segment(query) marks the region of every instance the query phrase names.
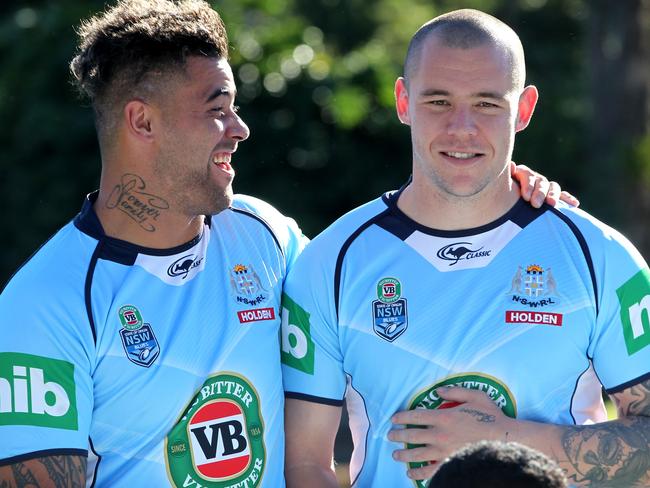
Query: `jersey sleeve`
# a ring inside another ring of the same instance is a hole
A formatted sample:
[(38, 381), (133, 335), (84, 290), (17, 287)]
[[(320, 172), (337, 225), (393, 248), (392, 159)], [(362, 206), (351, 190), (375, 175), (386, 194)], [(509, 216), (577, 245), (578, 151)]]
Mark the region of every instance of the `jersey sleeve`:
[[(85, 275), (74, 269), (63, 269), (63, 261), (54, 256), (50, 264), (43, 259), (49, 248), (45, 247), (10, 281), (0, 297), (0, 439), (0, 463), (7, 464), (34, 457), (67, 454), (87, 455), (89, 427), (93, 404), (92, 371), (92, 335), (85, 309), (83, 287)], [(80, 281), (74, 287), (67, 286), (71, 279)]]
[(582, 227), (591, 253), (593, 266), (592, 271), (596, 285), (596, 299), (598, 306), (596, 324), (589, 351), (595, 371), (607, 393), (615, 393), (646, 379), (650, 378), (650, 272), (647, 264), (641, 255), (627, 239), (617, 231), (599, 223), (588, 228)]
[(285, 393), (286, 397), (302, 399), (333, 405), (341, 405), (345, 393), (346, 381), (343, 365), (343, 358), (338, 340), (336, 312), (334, 304), (334, 265), (327, 251), (327, 243), (317, 239), (308, 245), (288, 274), (282, 300), (281, 355)]

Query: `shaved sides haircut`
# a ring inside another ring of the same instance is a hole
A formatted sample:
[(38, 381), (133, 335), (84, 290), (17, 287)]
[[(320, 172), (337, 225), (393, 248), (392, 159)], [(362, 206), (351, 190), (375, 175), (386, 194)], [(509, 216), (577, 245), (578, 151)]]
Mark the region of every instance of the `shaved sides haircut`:
[(184, 74), (185, 62), (189, 56), (202, 56), (228, 59), (228, 40), (224, 24), (218, 13), (202, 0), (119, 0), (116, 5), (84, 22), (78, 30), (79, 42), (76, 55), (70, 64), (70, 70), (78, 90), (89, 99), (94, 110), (100, 145), (112, 133), (125, 101), (136, 98), (146, 99), (165, 94), (165, 84), (176, 76)]
[(434, 34), (444, 47), (463, 49), (471, 49), (490, 44), (505, 51), (509, 56), (512, 75), (515, 86), (523, 89), (525, 80), (525, 64), (523, 47), (517, 34), (507, 25), (498, 19), (481, 11), (470, 9), (462, 9), (438, 16), (421, 26), (411, 39), (407, 52), (404, 67), (404, 77), (408, 83), (409, 78), (415, 74), (418, 68), (424, 43)]

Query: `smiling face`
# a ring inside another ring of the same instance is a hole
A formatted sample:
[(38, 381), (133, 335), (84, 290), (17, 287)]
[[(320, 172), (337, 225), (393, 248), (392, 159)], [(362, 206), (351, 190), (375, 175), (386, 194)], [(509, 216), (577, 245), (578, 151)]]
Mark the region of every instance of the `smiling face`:
[(185, 76), (178, 76), (178, 80), (170, 84), (170, 91), (159, 96), (161, 132), (155, 166), (155, 175), (167, 188), (173, 206), (188, 216), (215, 214), (232, 204), (232, 182), (235, 173), (231, 161), (239, 143), (249, 136), (249, 129), (237, 114), (237, 108), (234, 104), (236, 92), (232, 70), (226, 59), (192, 56), (186, 61)]
[(471, 48), (448, 47), (432, 33), (423, 43), (417, 66), (409, 75), (408, 81), (400, 77), (396, 84), (397, 109), (400, 120), (411, 127), (413, 150), (413, 183), (446, 199), (474, 197), (490, 194), (490, 190), (505, 189), (510, 176), (505, 170), (512, 154), (515, 132), (526, 127), (534, 109), (537, 93), (535, 87), (519, 88), (512, 74), (510, 52), (494, 43), (484, 43)]

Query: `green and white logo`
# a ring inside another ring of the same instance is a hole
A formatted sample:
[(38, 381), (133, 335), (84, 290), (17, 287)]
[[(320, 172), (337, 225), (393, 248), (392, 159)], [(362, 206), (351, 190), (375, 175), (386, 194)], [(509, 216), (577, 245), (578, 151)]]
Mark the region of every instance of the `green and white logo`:
[(186, 408), (182, 416), (166, 437), (165, 450), (168, 473), (173, 485), (177, 487), (230, 488), (242, 487), (255, 488), (260, 484), (265, 467), (266, 459), (264, 440), (264, 427), (258, 393), (246, 379), (234, 373), (223, 372), (208, 378)]
[(118, 314), (121, 324), (125, 329), (130, 330), (136, 330), (142, 327), (143, 323), (142, 317), (139, 311), (135, 306), (129, 305), (124, 305), (118, 310)]
[(377, 295), (379, 300), (384, 303), (391, 303), (397, 301), (401, 296), (401, 284), (399, 280), (395, 278), (386, 277), (380, 280), (377, 285)]
[(29, 425), (72, 430), (78, 430), (78, 421), (74, 375), (74, 365), (66, 361), (27, 354), (0, 352), (0, 425)]
[(314, 371), (314, 344), (311, 338), (310, 329), (310, 315), (287, 295), (283, 293), (282, 298), (281, 329), (281, 361), (285, 364), (301, 371), (305, 373), (313, 375)]
[[(488, 375), (480, 373), (463, 373), (448, 377), (426, 388), (414, 396), (408, 404), (408, 409), (412, 410), (417, 408), (436, 409), (452, 408), (458, 406), (458, 403), (444, 400), (437, 395), (436, 389), (443, 386), (453, 386), (476, 390), (484, 391), (501, 410), (509, 417), (516, 418), (517, 407), (514, 398), (507, 386), (497, 379)], [(415, 487), (425, 488), (430, 480), (414, 480)], [(426, 466), (429, 462), (409, 462), (410, 469)], [(406, 444), (407, 449), (421, 446), (414, 444)]]
[(617, 293), (620, 305), (620, 313), (628, 355), (632, 355), (650, 344), (650, 271), (646, 268), (637, 273), (617, 290)]

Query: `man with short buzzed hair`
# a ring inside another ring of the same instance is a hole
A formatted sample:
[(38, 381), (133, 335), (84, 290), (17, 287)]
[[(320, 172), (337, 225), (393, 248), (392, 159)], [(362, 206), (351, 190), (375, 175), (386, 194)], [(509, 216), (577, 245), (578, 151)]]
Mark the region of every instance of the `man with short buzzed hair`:
[[(563, 204), (534, 209), (524, 203), (507, 169), (516, 133), (528, 127), (539, 95), (534, 85), (525, 86), (523, 50), (515, 32), (499, 20), (477, 10), (461, 10), (442, 15), (424, 25), (412, 38), (403, 75), (395, 83), (397, 116), (410, 128), (412, 144), (412, 177), (400, 190), (391, 191), (341, 217), (307, 246), (286, 278), (283, 297), (282, 354), (286, 404), (287, 484), (291, 487), (337, 487), (332, 465), (332, 449), (345, 399), (354, 445), (349, 474), (354, 487), (425, 487), (440, 461), (466, 444), (482, 440), (516, 441), (539, 450), (556, 460), (572, 482), (580, 486), (650, 486), (650, 272), (643, 258), (622, 235), (580, 210)], [(619, 419), (608, 422), (601, 395), (603, 386), (618, 407)]]
[[(284, 486), (283, 394), (278, 342), (281, 283), (306, 241), (296, 224), (256, 197), (233, 195), (234, 161), (238, 145), (249, 137), (249, 129), (237, 113), (235, 80), (228, 59), (228, 40), (219, 14), (202, 0), (124, 0), (80, 25), (78, 52), (70, 65), (77, 87), (87, 96), (94, 111), (102, 163), (100, 187), (86, 198), (79, 214), (40, 249), (14, 276), (0, 296), (0, 455), (0, 486), (112, 487), (152, 486), (278, 488)], [(560, 188), (524, 169), (517, 172), (527, 198), (558, 197)]]

